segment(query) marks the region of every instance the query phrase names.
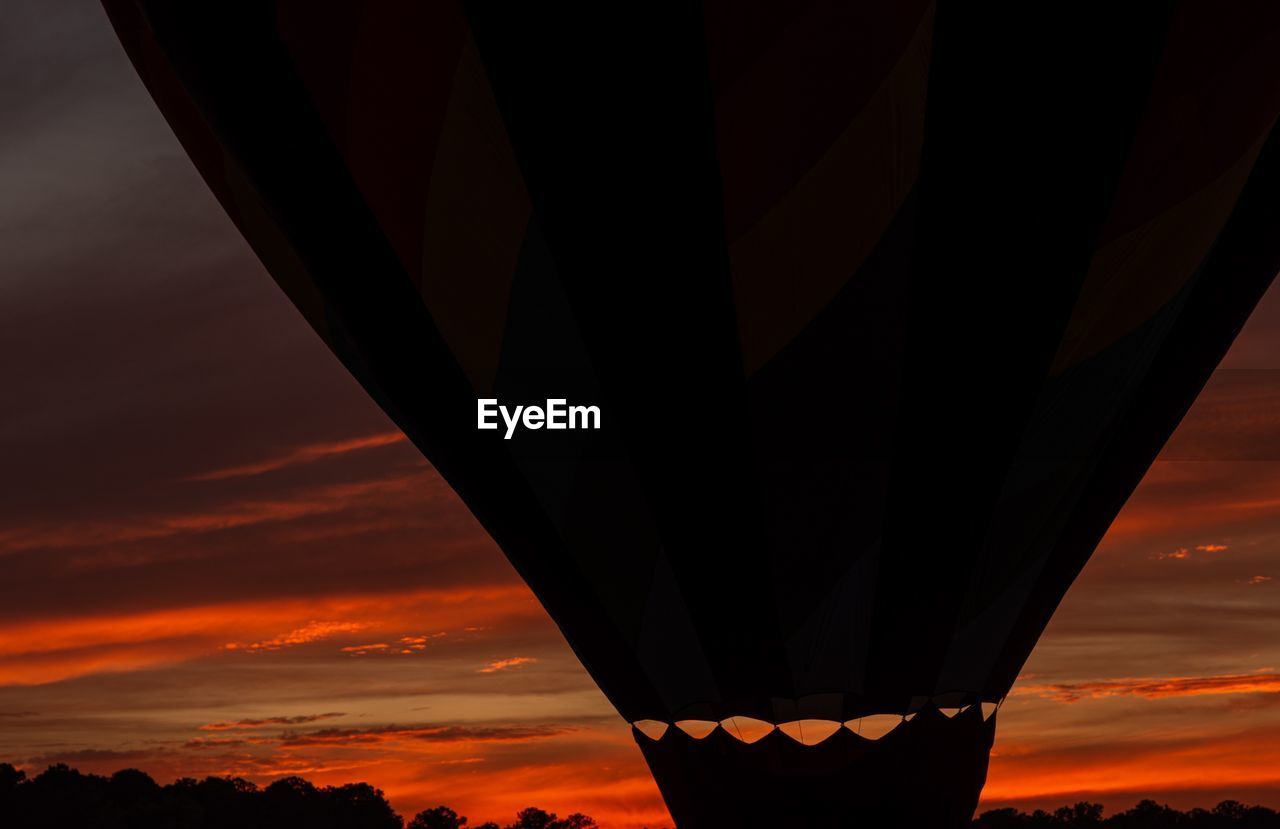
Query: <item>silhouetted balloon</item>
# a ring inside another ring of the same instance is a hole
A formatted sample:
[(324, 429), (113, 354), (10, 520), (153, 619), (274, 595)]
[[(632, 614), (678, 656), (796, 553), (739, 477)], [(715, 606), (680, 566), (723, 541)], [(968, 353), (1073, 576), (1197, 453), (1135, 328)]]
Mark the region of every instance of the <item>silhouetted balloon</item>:
[[(983, 4), (721, 0), (622, 9), (615, 4), (362, 2), (188, 3), (106, 0), (105, 5), (140, 74), (217, 197), (308, 321), (456, 490), (528, 582), (621, 715), (661, 738), (637, 737), (680, 826), (963, 826), (977, 802), (995, 726), (989, 708), (1003, 699), (1061, 597), (1280, 267), (1275, 119), (1280, 109), (1280, 4), (1022, 4), (1015, 14)], [(515, 406), (560, 398), (601, 409), (600, 430), (477, 430), (478, 398)], [(838, 723), (919, 714), (873, 742)]]

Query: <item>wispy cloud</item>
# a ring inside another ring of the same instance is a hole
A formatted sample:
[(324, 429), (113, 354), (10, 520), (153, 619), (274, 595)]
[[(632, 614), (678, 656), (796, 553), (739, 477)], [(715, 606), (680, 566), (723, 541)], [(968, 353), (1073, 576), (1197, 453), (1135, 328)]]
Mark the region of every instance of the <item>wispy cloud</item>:
[(280, 716), (261, 718), (250, 718), (210, 723), (199, 726), (199, 730), (206, 731), (219, 731), (257, 729), (265, 727), (307, 724), (345, 716), (343, 712), (328, 712), (320, 714)]
[(37, 768), (57, 763), (66, 763), (71, 765), (91, 767), (97, 764), (108, 763), (118, 768), (124, 768), (155, 757), (157, 753), (153, 750), (137, 749), (122, 750), (87, 748), (40, 755), (29, 759), (26, 764)]
[(326, 729), (305, 733), (287, 732), (281, 735), (281, 745), (289, 747), (317, 745), (352, 745), (375, 744), (406, 740), (440, 743), (519, 742), (548, 738), (573, 731), (572, 727), (556, 725), (522, 725), (474, 726), (429, 724), (413, 726), (390, 725), (357, 729)]
[(1167, 552), (1155, 554), (1152, 558), (1159, 560), (1171, 559), (1178, 560), (1184, 560), (1190, 558), (1199, 553), (1210, 554), (1222, 552), (1230, 548), (1224, 544), (1204, 544), (1195, 546), (1193, 548), (1183, 547)]
[(60, 618), (0, 623), (0, 686), (40, 684), (93, 673), (128, 671), (217, 655), (251, 657), (332, 639), (338, 640), (332, 652), (340, 654), (340, 647), (361, 644), (348, 638), (359, 632), (366, 642), (375, 636), (388, 643), (413, 634), (405, 632), (477, 621), (508, 627), (544, 617), (525, 587), (514, 585), (448, 590), (424, 590), (224, 603), (117, 614), (71, 614)]
[(265, 524), (273, 524), (364, 508), (384, 508), (388, 498), (420, 497), (422, 492), (443, 486), (437, 475), (428, 468), (416, 472), (387, 475), (375, 479), (318, 486), (272, 497), (238, 500), (210, 505), (206, 510), (149, 515), (137, 514), (108, 520), (44, 523), (12, 526), (0, 533), (0, 553), (72, 547), (94, 547), (215, 532)]
[(251, 741), (243, 738), (196, 738), (183, 743), (183, 748), (192, 749), (224, 749), (244, 746), (252, 744)]
[(1075, 683), (1065, 683), (1022, 686), (1019, 691), (1070, 704), (1083, 700), (1110, 697), (1131, 696), (1153, 699), (1172, 697), (1269, 692), (1280, 691), (1280, 674), (1266, 671), (1257, 673), (1199, 677), (1147, 678), (1128, 678)]
[(301, 645), (332, 637), (338, 634), (356, 632), (366, 629), (370, 623), (363, 622), (312, 621), (304, 626), (262, 641), (245, 643), (229, 642), (222, 647), (226, 650), (236, 650), (252, 652), (279, 650), (283, 648)]
[(479, 669), (478, 673), (492, 673), (507, 670), (515, 669), (527, 664), (535, 663), (537, 658), (525, 657), (513, 657), (509, 658), (496, 660)]
[(329, 457), (403, 442), (406, 438), (400, 431), (392, 431), (339, 441), (315, 443), (299, 447), (259, 462), (217, 469), (185, 478), (190, 481), (210, 481), (259, 475), (293, 465), (309, 463)]

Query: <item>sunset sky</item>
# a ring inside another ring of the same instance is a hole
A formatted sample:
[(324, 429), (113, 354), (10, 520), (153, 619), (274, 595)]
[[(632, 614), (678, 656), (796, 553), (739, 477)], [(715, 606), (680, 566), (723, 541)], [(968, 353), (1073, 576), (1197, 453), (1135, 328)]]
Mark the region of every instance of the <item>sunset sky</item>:
[[(0, 756), (34, 773), (54, 761), (101, 773), (136, 766), (159, 778), (235, 774), (263, 783), (294, 773), (324, 784), (364, 779), (383, 789), (403, 816), (443, 801), (477, 821), (506, 819), (524, 805), (592, 814), (610, 828), (670, 823), (628, 728), (599, 693), (541, 608), (456, 497), (329, 353), (270, 279), (205, 188), (145, 92), (94, 0), (10, 0), (0, 40), (0, 420)], [(1072, 590), (1002, 709), (985, 804), (1052, 807), (1086, 797), (1119, 809), (1149, 795), (1184, 808), (1232, 797), (1280, 808), (1280, 293), (1273, 289)]]

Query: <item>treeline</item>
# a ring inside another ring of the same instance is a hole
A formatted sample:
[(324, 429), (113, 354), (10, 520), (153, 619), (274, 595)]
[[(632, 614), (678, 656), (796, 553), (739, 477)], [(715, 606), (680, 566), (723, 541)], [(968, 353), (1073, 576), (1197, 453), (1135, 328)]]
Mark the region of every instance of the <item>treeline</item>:
[[(536, 808), (523, 809), (511, 824), (472, 824), (448, 807), (438, 806), (418, 813), (407, 822), (393, 810), (381, 791), (365, 782), (320, 788), (299, 777), (286, 777), (261, 788), (241, 778), (180, 779), (163, 787), (142, 771), (126, 769), (107, 777), (79, 772), (63, 764), (54, 765), (32, 778), (11, 765), (0, 763), (0, 827), (7, 829), (201, 829), (469, 829), (599, 829), (593, 818), (576, 813), (563, 818)], [(1106, 816), (1100, 804), (1081, 803), (1049, 812), (1038, 810), (1028, 814), (1014, 809), (990, 810), (973, 819), (974, 829), (1280, 829), (1280, 814), (1270, 809), (1227, 800), (1210, 810), (1179, 811), (1146, 799), (1129, 810)]]
[(1235, 801), (1225, 801), (1210, 810), (1197, 808), (1184, 812), (1144, 799), (1131, 809), (1107, 817), (1101, 804), (1079, 803), (1050, 812), (1037, 810), (1029, 814), (1013, 809), (1001, 809), (988, 811), (975, 818), (972, 825), (975, 829), (1113, 829), (1280, 829), (1280, 814), (1266, 807), (1244, 805)]
[(261, 788), (241, 778), (180, 779), (163, 787), (142, 771), (127, 768), (108, 777), (82, 773), (64, 764), (54, 765), (32, 778), (12, 765), (0, 763), (0, 827), (7, 829), (291, 829), (565, 829), (597, 829), (596, 821), (578, 813), (562, 818), (534, 807), (520, 811), (513, 822), (502, 826), (496, 823), (472, 824), (451, 809), (442, 806), (424, 810), (407, 822), (392, 808), (380, 790), (364, 782), (320, 788), (299, 777), (285, 777)]

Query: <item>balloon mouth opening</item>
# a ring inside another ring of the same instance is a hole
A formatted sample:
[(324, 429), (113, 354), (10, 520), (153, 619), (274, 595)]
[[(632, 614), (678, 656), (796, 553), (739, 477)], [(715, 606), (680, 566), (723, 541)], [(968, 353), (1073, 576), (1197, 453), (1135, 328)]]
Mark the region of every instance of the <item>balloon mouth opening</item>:
[(906, 713), (875, 713), (843, 721), (813, 718), (794, 719), (775, 723), (747, 716), (731, 716), (719, 721), (694, 719), (668, 721), (641, 719), (630, 723), (635, 733), (647, 741), (658, 742), (677, 730), (693, 740), (704, 740), (719, 731), (744, 744), (755, 744), (777, 731), (800, 745), (817, 746), (843, 730), (848, 730), (860, 739), (873, 742), (887, 736), (925, 712), (950, 720), (966, 715), (970, 717), (980, 716), (983, 721), (992, 720), (1004, 700), (959, 704), (950, 699), (939, 697)]

